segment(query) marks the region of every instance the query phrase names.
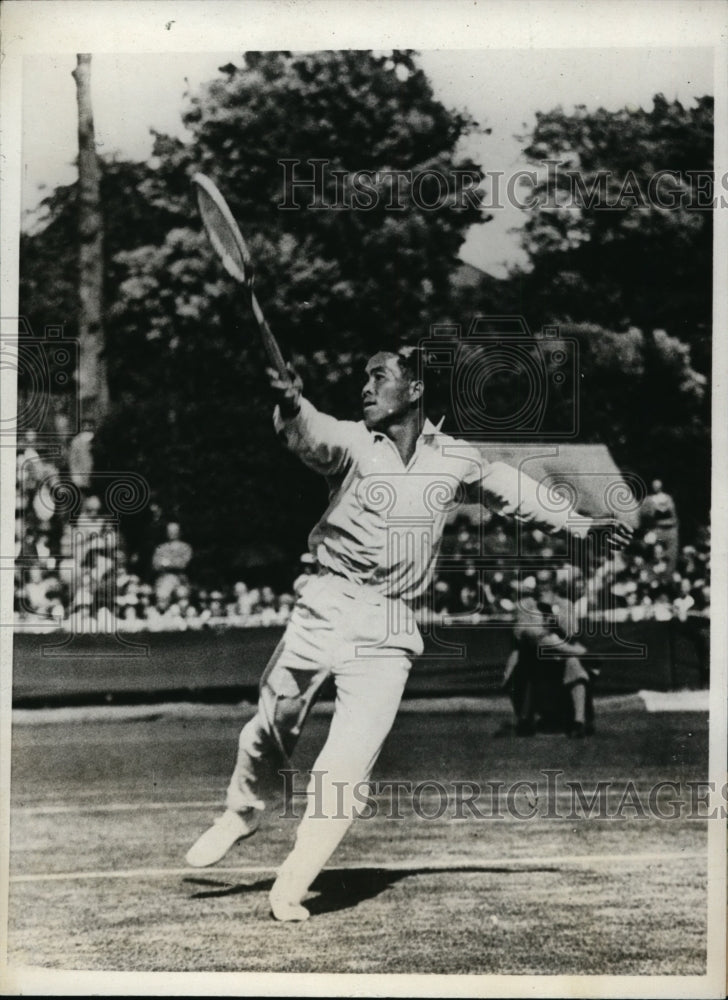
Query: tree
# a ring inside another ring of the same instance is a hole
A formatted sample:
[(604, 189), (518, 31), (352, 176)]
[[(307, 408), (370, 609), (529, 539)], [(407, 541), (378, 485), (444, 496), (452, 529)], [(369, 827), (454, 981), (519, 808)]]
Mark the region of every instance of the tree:
[(104, 226), (100, 203), (100, 170), (96, 150), (90, 83), (91, 55), (80, 53), (77, 57), (77, 66), (73, 73), (77, 89), (79, 154), (78, 158), (79, 184), (78, 212), (79, 258), (78, 284), (79, 290), (79, 367), (78, 374), (79, 400), (82, 413), (98, 420), (104, 416), (108, 407), (108, 390), (104, 344), (103, 319), (104, 251)]
[[(19, 294), (20, 312), (26, 319), (35, 339), (41, 342), (46, 326), (63, 327), (66, 338), (78, 341), (80, 334), (80, 307), (79, 181), (69, 185), (56, 187), (41, 203), (32, 227), (20, 234), (19, 253), (20, 273)], [(161, 241), (175, 220), (163, 211), (150, 205), (138, 188), (149, 173), (146, 165), (99, 157), (100, 181), (100, 202), (104, 207), (104, 283), (107, 290), (104, 323), (108, 337), (108, 299), (113, 299), (120, 280), (120, 267), (115, 261), (116, 255), (141, 243)], [(76, 412), (79, 389), (73, 364), (65, 365), (60, 379), (56, 360), (60, 352), (48, 352), (50, 384), (56, 394), (53, 402), (66, 412)], [(22, 365), (19, 374), (19, 391), (32, 391)]]
[(536, 125), (527, 140), (525, 154), (542, 172), (532, 194), (536, 210), (530, 210), (523, 231), (523, 244), (530, 258), (531, 272), (516, 274), (524, 304), (543, 321), (566, 320), (592, 322), (616, 329), (638, 326), (649, 337), (653, 329), (663, 329), (691, 347), (694, 365), (704, 374), (709, 374), (711, 313), (713, 157), (713, 99), (700, 97), (691, 109), (657, 94), (651, 110), (591, 111), (580, 105), (569, 115), (560, 108), (536, 115)]
[(530, 258), (530, 269), (514, 269), (509, 282), (533, 328), (552, 322), (566, 329), (576, 322), (582, 349), (581, 440), (604, 440), (623, 464), (646, 478), (658, 475), (678, 497), (682, 516), (694, 526), (709, 517), (711, 316), (713, 100), (704, 96), (688, 109), (657, 94), (651, 110), (589, 111), (581, 105), (568, 115), (560, 108), (539, 114), (524, 151), (541, 170), (523, 232), (523, 244)]
[[(454, 154), (458, 139), (475, 124), (467, 117), (443, 108), (411, 53), (325, 52), (311, 54), (249, 53), (192, 97), (184, 119), (193, 136), (189, 144), (158, 135), (149, 169), (137, 192), (171, 223), (162, 238), (142, 241), (115, 256), (118, 283), (108, 317), (110, 380), (118, 402), (98, 441), (107, 461), (141, 470), (149, 479), (166, 511), (182, 518), (202, 566), (226, 567), (230, 573), (243, 572), (259, 539), (271, 539), (288, 555), (298, 552), (326, 497), (323, 483), (306, 475), (275, 441), (264, 387), (263, 358), (253, 318), (237, 288), (225, 275), (201, 233), (189, 177), (198, 169), (210, 174), (223, 191), (247, 238), (256, 267), (256, 291), (273, 329), (303, 375), (308, 393), (321, 408), (349, 417), (360, 413), (356, 375), (365, 356), (376, 348), (427, 334), (431, 322), (448, 318), (453, 308), (450, 279), (467, 227), (480, 219), (479, 199), (469, 187), (477, 165)], [(368, 196), (355, 188), (354, 173), (367, 170)]]

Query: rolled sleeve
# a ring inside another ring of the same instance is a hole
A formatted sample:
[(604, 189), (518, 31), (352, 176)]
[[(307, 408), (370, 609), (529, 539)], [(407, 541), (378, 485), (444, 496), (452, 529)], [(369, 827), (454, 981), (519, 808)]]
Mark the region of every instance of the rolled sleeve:
[(274, 427), (278, 435), (282, 437), (287, 447), (298, 456), (313, 470), (327, 476), (340, 474), (349, 464), (358, 426), (354, 422), (341, 421), (319, 411), (307, 400), (302, 397), (298, 414), (291, 418), (285, 418), (281, 415), (280, 408), (276, 406), (273, 417)]
[(552, 534), (565, 531), (582, 536), (591, 523), (590, 519), (582, 516), (555, 500), (549, 504), (547, 491), (526, 474), (513, 467), (499, 461), (487, 465), (484, 472), (479, 471), (477, 484), (480, 502), (494, 512), (510, 517), (522, 523), (531, 525)]

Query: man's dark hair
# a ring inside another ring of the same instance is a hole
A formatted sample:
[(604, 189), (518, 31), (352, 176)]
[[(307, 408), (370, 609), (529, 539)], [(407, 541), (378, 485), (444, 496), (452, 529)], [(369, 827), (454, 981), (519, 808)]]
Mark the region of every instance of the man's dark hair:
[(426, 390), (427, 386), (425, 378), (425, 369), (423, 352), (418, 345), (402, 345), (395, 351), (401, 371), (410, 378), (423, 381)]

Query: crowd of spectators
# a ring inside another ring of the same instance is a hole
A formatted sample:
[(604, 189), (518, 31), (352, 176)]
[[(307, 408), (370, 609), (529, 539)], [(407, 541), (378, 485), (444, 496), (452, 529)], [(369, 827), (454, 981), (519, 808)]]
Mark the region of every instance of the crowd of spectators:
[[(125, 539), (91, 487), (90, 446), (92, 431), (85, 427), (68, 452), (76, 457), (70, 472), (83, 500), (79, 510), (66, 515), (59, 510), (52, 485), (60, 470), (39, 452), (33, 431), (26, 433), (18, 449), (16, 506), (15, 623), (25, 629), (57, 627), (79, 632), (198, 629), (211, 626), (268, 626), (285, 624), (305, 577), (317, 571), (313, 557), (305, 553), (289, 591), (277, 594), (270, 585), (249, 587), (243, 580), (213, 589), (199, 586), (190, 573), (194, 553), (176, 520), (167, 521), (156, 507), (147, 551), (126, 551)], [(568, 577), (585, 616), (607, 615), (617, 620), (666, 619), (708, 614), (710, 603), (710, 540), (707, 528), (690, 544), (678, 549), (674, 506), (658, 481), (654, 483), (633, 542), (625, 552), (575, 572), (565, 541), (485, 515), (476, 525), (460, 515), (445, 533), (432, 594), (422, 613), (448, 617), (515, 619), (520, 593), (556, 590)]]
[[(60, 628), (83, 633), (150, 630), (157, 631), (196, 629), (217, 625), (240, 626), (285, 625), (294, 603), (293, 592), (276, 593), (270, 585), (250, 587), (243, 581), (212, 588), (200, 587), (189, 572), (193, 557), (192, 546), (183, 539), (180, 523), (165, 520), (157, 506), (153, 505), (148, 553), (139, 548), (129, 552), (116, 520), (104, 510), (101, 498), (90, 491), (93, 481), (90, 453), (91, 430), (87, 425), (68, 447), (64, 464), (42, 456), (34, 431), (27, 431), (19, 444), (17, 458), (15, 521), (15, 623), (26, 630)], [(64, 512), (65, 478), (76, 487), (82, 500), (77, 511)], [(313, 559), (303, 556), (301, 574), (314, 572)]]
[(582, 617), (608, 617), (616, 621), (678, 618), (683, 620), (690, 614), (708, 615), (710, 606), (710, 538), (708, 529), (701, 530), (694, 545), (685, 545), (672, 557), (654, 529), (638, 530), (631, 545), (624, 551), (594, 562), (575, 563), (563, 540), (547, 536), (537, 530), (515, 532), (512, 526), (503, 523), (491, 524), (482, 530), (461, 518), (452, 533), (444, 538), (439, 572), (435, 581), (432, 608), (435, 614), (447, 617), (476, 616), (509, 620), (515, 617), (520, 594), (526, 592), (555, 593), (567, 578), (580, 603)]

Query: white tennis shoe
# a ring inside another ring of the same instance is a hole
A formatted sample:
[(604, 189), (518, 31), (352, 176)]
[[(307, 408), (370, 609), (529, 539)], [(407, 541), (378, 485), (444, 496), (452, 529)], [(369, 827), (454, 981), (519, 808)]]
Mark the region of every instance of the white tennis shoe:
[(295, 902), (287, 898), (278, 891), (277, 892), (275, 884), (269, 896), (270, 907), (273, 916), (277, 921), (284, 922), (301, 922), (309, 919), (310, 915), (309, 911), (303, 906), (299, 902)]
[(188, 865), (194, 867), (206, 867), (214, 864), (223, 858), (237, 841), (250, 836), (256, 832), (260, 819), (258, 811), (252, 808), (242, 813), (227, 809), (198, 839), (187, 853), (185, 860)]

